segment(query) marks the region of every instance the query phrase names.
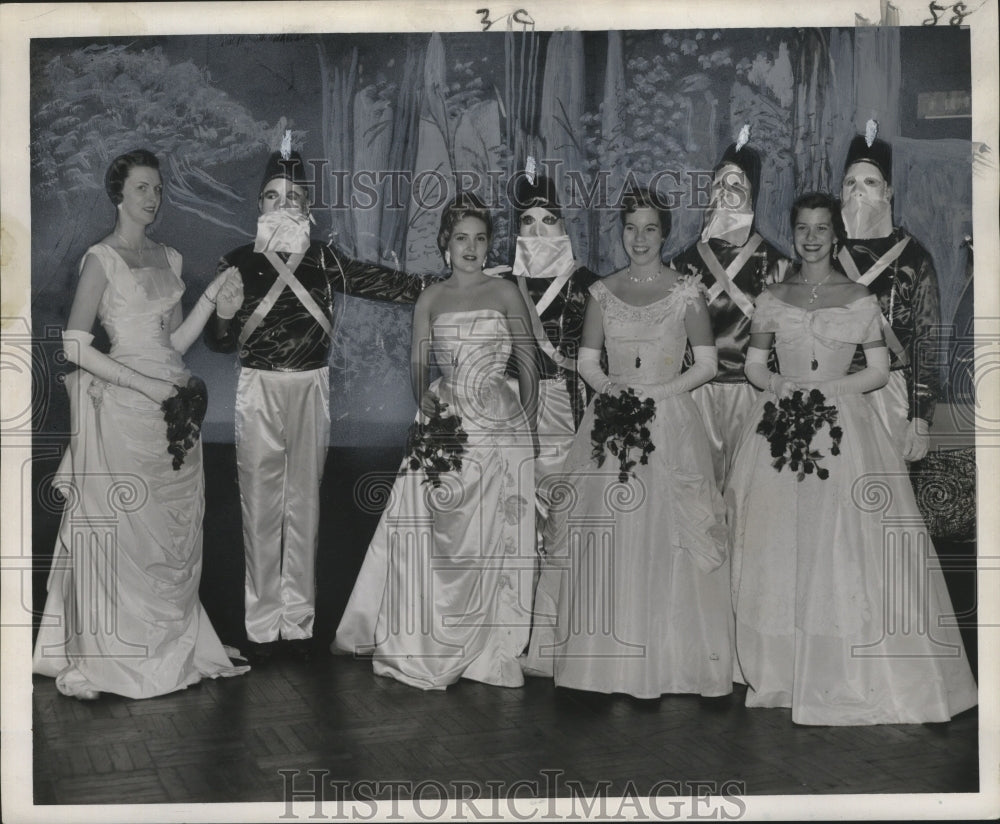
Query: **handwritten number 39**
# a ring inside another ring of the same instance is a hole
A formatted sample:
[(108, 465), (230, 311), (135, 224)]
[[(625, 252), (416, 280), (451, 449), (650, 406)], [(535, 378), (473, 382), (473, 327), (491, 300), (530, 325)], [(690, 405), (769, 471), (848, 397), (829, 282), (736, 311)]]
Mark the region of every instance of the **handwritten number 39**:
[[(510, 17), (513, 23), (526, 26), (534, 26), (534, 20), (526, 10), (521, 8), (504, 17)], [(481, 23), (483, 32), (487, 30), (498, 21), (490, 19), (490, 11), (487, 7), (475, 11), (476, 14), (481, 15), (480, 23)]]

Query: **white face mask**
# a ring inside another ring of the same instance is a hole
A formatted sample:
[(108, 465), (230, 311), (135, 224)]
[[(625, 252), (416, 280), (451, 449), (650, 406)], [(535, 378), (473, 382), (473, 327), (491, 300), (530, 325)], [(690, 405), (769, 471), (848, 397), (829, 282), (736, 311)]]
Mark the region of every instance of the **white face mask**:
[(865, 162), (859, 162), (852, 165), (847, 171), (842, 187), (842, 215), (848, 237), (852, 239), (868, 239), (886, 237), (892, 233), (891, 187), (887, 185), (880, 171), (872, 164)]
[(734, 212), (724, 208), (715, 208), (710, 214), (706, 222), (700, 239), (706, 243), (713, 238), (723, 240), (735, 246), (743, 246), (749, 238), (753, 221), (753, 213)]
[(888, 199), (875, 199), (864, 193), (858, 192), (842, 203), (842, 215), (848, 237), (852, 239), (869, 239), (889, 236), (893, 231), (891, 203)]
[(754, 218), (750, 185), (744, 172), (733, 164), (726, 164), (718, 172), (713, 183), (711, 200), (701, 236), (702, 243), (714, 238), (723, 240), (735, 246), (743, 246), (749, 238)]
[(308, 249), (310, 241), (310, 217), (298, 209), (276, 209), (263, 214), (258, 217), (257, 232), (253, 252), (274, 252), (303, 253)]
[(569, 236), (564, 234), (557, 236), (518, 236), (516, 240), (515, 260), (513, 266), (513, 275), (517, 277), (548, 278), (556, 278), (571, 273), (576, 267)]

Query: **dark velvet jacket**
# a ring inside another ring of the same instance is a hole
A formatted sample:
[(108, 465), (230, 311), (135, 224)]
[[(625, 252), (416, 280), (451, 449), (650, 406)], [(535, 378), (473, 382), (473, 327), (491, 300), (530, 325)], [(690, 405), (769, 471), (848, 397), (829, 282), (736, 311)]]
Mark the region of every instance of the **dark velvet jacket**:
[[(239, 337), (242, 328), (277, 279), (277, 273), (264, 254), (254, 252), (251, 244), (230, 252), (220, 261), (219, 272), (230, 266), (238, 267), (243, 281), (244, 303), (222, 336), (217, 334), (215, 318), (206, 325), (205, 342), (212, 351), (227, 353), (239, 350), (240, 364), (245, 367), (281, 371), (305, 371), (328, 366), (331, 340), (287, 285), (275, 304), (240, 348)], [(295, 276), (309, 292), (332, 326), (335, 292), (353, 296), (402, 303), (414, 303), (420, 293), (423, 284), (420, 278), (381, 266), (354, 260), (343, 256), (330, 245), (313, 241), (295, 272)]]
[[(709, 313), (718, 353), (718, 371), (713, 383), (746, 383), (747, 379), (744, 370), (746, 351), (749, 344), (751, 321), (724, 290), (709, 306)], [(769, 241), (763, 240), (733, 279), (734, 284), (752, 300), (759, 296), (769, 284), (780, 278), (778, 262), (787, 260)], [(671, 261), (671, 266), (683, 275), (700, 275), (704, 289), (709, 290), (717, 280), (707, 266), (697, 248), (697, 244), (693, 244)], [(723, 268), (727, 268), (744, 247), (714, 238), (707, 242)]]
[[(580, 267), (571, 275), (540, 317), (548, 339), (556, 349), (568, 357), (576, 359), (579, 352), (589, 287), (600, 278), (586, 267)], [(573, 404), (575, 422), (578, 426), (584, 410), (581, 395), (585, 400), (589, 389), (575, 371), (560, 368), (546, 355), (539, 350), (538, 355), (539, 378), (544, 379), (563, 379)], [(538, 278), (527, 278), (527, 288), (533, 303), (537, 303), (552, 283), (552, 279)]]
[[(928, 251), (904, 229), (897, 227), (885, 238), (847, 241), (847, 248), (861, 275), (873, 266), (884, 253), (905, 237), (911, 238), (900, 256), (867, 286), (876, 295), (884, 315), (909, 358), (909, 366), (904, 366), (890, 347), (892, 370), (905, 369), (909, 402), (908, 418), (919, 417), (931, 424), (940, 391), (940, 302), (936, 273), (932, 258)], [(860, 347), (851, 370), (863, 369), (865, 361)]]

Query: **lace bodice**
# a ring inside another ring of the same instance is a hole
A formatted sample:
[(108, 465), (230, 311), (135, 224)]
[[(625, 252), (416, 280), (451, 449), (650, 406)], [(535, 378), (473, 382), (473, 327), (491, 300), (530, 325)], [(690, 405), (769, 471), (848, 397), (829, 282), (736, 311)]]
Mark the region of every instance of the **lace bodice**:
[[(785, 302), (767, 290), (758, 298), (752, 324), (752, 333), (774, 333), (775, 347), (782, 375), (817, 380), (835, 379), (847, 374), (858, 344), (881, 339), (881, 315), (877, 300), (872, 294), (853, 300), (845, 306), (807, 310)], [(811, 368), (813, 358), (817, 364), (816, 371)]]
[(663, 383), (676, 377), (681, 369), (687, 340), (684, 319), (688, 306), (695, 305), (700, 293), (700, 277), (680, 277), (668, 295), (646, 306), (634, 306), (619, 299), (600, 281), (592, 285), (590, 291), (602, 308), (604, 332), (611, 380), (628, 385)]

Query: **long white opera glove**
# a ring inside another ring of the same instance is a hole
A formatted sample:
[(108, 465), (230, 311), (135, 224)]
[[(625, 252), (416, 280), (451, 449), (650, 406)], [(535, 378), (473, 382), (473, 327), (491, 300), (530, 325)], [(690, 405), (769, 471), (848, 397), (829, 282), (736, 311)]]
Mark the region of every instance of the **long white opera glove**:
[(598, 393), (607, 394), (613, 392), (617, 388), (626, 388), (613, 382), (600, 366), (600, 350), (582, 346), (579, 352), (577, 362), (577, 372)]
[(794, 382), (777, 373), (772, 372), (768, 366), (769, 350), (750, 346), (747, 350), (745, 361), (744, 372), (751, 383), (759, 389), (772, 391), (779, 398), (790, 396), (795, 389)]
[(237, 267), (229, 267), (221, 273), (228, 276), (216, 295), (216, 315), (223, 320), (231, 320), (242, 306), (244, 299), (243, 278)]
[(717, 360), (717, 350), (715, 346), (693, 346), (692, 350), (694, 355), (694, 363), (688, 370), (669, 381), (661, 384), (640, 386), (644, 395), (655, 400), (662, 400), (693, 389), (712, 379), (717, 373), (718, 365)]
[(909, 461), (918, 461), (925, 457), (929, 449), (930, 444), (929, 425), (926, 420), (919, 418), (912, 418), (904, 434), (904, 439), (902, 451), (904, 460)]
[(818, 382), (814, 385), (827, 397), (835, 397), (850, 394), (861, 394), (882, 387), (887, 383), (889, 372), (889, 355), (887, 347), (882, 346), (871, 349), (865, 350), (866, 362), (866, 368), (856, 373), (832, 380)]
[(62, 335), (64, 352), (68, 360), (103, 381), (138, 391), (157, 403), (161, 403), (173, 394), (174, 387), (170, 382), (149, 377), (122, 364), (92, 346), (93, 335), (80, 330), (66, 329)]
[[(171, 333), (170, 338), (171, 346), (183, 355), (200, 335), (206, 324), (216, 310), (219, 302), (220, 316), (224, 318), (223, 304), (228, 310), (231, 300), (222, 301), (223, 290), (228, 295), (236, 290), (232, 280), (236, 268), (230, 267), (216, 277), (206, 289), (188, 315), (176, 330)], [(239, 303), (242, 304), (242, 282), (240, 278), (240, 291)]]

